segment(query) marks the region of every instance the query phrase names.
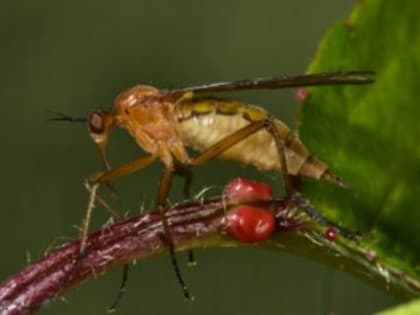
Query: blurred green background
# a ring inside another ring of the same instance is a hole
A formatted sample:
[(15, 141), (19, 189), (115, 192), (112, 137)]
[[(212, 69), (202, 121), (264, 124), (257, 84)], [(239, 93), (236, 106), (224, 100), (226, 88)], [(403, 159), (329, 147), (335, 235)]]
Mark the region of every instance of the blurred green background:
[[(48, 123), (47, 109), (82, 116), (94, 109), (112, 107), (114, 97), (124, 89), (138, 83), (146, 83), (167, 88), (199, 83), (279, 74), (304, 72), (324, 31), (333, 23), (346, 17), (353, 4), (352, 0), (290, 1), (261, 0), (257, 1), (146, 1), (142, 0), (102, 1), (32, 1), (0, 0), (0, 96), (3, 104), (1, 125), (2, 165), (1, 198), (2, 210), (0, 236), (3, 253), (0, 260), (0, 278), (4, 279), (26, 265), (28, 257), (36, 260), (55, 239), (68, 239), (77, 235), (87, 201), (87, 194), (82, 184), (87, 175), (99, 169), (99, 158), (83, 124)], [(235, 249), (210, 249), (197, 251), (198, 268), (183, 270), (196, 300), (193, 304), (184, 302), (166, 255), (139, 262), (131, 271), (128, 291), (117, 314), (255, 314), (259, 312), (272, 314), (367, 314), (393, 304), (395, 300), (357, 280), (302, 258), (250, 248)], [(41, 314), (104, 314), (119, 284), (120, 272), (116, 270), (71, 292), (66, 297), (67, 302), (56, 302), (43, 310)], [(138, 213), (141, 206), (149, 207), (154, 202), (160, 166), (156, 166), (118, 181), (120, 196), (119, 207), (132, 214)], [(260, 174), (253, 169), (224, 161), (215, 161), (195, 171), (194, 192), (210, 185), (216, 193), (229, 178), (243, 176), (265, 180), (278, 188), (282, 185), (273, 174)], [(293, 115), (296, 109), (292, 91), (240, 93), (234, 96), (265, 107), (293, 126)], [(110, 145), (110, 160), (116, 166), (142, 153), (130, 137), (120, 130), (112, 134)], [(93, 224), (96, 229), (107, 220), (107, 214), (97, 208)], [(183, 198), (178, 184), (170, 198), (175, 201)], [(184, 255), (179, 255), (181, 262), (185, 261)]]

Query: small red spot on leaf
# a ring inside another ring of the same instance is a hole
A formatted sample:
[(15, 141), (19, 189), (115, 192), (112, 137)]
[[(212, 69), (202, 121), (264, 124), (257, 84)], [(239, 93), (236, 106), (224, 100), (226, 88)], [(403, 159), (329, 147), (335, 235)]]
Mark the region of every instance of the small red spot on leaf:
[(256, 243), (268, 239), (273, 232), (275, 225), (275, 218), (273, 213), (263, 208), (245, 205), (241, 205), (232, 209), (227, 213), (226, 228), (227, 232), (233, 237), (239, 241), (247, 243)]
[(333, 227), (328, 227), (324, 234), (325, 238), (329, 240), (330, 241), (334, 241), (336, 240), (338, 235), (338, 231), (337, 229)]
[(264, 183), (258, 182), (253, 181), (241, 178), (235, 178), (229, 182), (225, 187), (224, 192), (225, 196), (231, 200), (239, 202), (251, 201), (266, 200), (271, 200), (273, 195), (272, 192), (272, 188), (268, 185)]

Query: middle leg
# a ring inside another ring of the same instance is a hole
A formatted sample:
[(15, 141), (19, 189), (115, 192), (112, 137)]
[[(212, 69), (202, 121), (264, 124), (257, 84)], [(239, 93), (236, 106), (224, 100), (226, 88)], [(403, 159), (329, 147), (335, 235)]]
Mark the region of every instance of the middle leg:
[(194, 298), (190, 293), (187, 286), (185, 281), (182, 276), (176, 256), (175, 249), (175, 245), (172, 236), (168, 220), (166, 215), (167, 205), (167, 200), (172, 183), (173, 176), (175, 171), (171, 168), (165, 167), (165, 169), (163, 170), (159, 186), (157, 201), (158, 206), (161, 215), (164, 232), (164, 238), (169, 250), (170, 257), (173, 268), (178, 282), (181, 287), (184, 297), (191, 302)]

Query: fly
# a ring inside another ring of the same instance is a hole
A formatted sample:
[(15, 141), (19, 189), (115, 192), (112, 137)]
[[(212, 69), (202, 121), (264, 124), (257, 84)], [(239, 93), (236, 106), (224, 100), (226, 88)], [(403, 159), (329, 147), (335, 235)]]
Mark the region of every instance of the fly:
[[(294, 189), (290, 181), (291, 176), (302, 176), (324, 181), (346, 188), (344, 181), (332, 172), (325, 163), (313, 155), (297, 135), (282, 122), (260, 107), (235, 100), (203, 95), (207, 93), (246, 90), (278, 89), (295, 87), (331, 85), (362, 85), (374, 82), (374, 73), (370, 71), (347, 71), (293, 76), (269, 77), (247, 80), (213, 83), (170, 90), (163, 90), (147, 85), (137, 85), (123, 92), (116, 97), (114, 112), (94, 111), (86, 118), (74, 118), (63, 115), (57, 116), (52, 120), (67, 121), (87, 121), (90, 135), (98, 148), (106, 170), (89, 176), (89, 180), (95, 187), (146, 167), (159, 159), (164, 165), (157, 197), (157, 202), (161, 209), (163, 225), (173, 265), (179, 282), (187, 299), (192, 298), (181, 276), (175, 256), (175, 250), (169, 226), (165, 216), (166, 202), (174, 174), (205, 163), (214, 158), (222, 158), (253, 166), (263, 171), (275, 171), (282, 175), (287, 195), (293, 195)], [(127, 131), (147, 154), (112, 169), (106, 157), (109, 132), (114, 127), (118, 127)], [(200, 153), (195, 157), (189, 156), (185, 147), (191, 147)]]
[[(274, 77), (215, 83), (170, 90), (162, 90), (146, 85), (138, 85), (123, 92), (115, 99), (115, 112), (94, 111), (90, 114), (87, 120), (91, 137), (98, 147), (103, 161), (109, 170), (91, 176), (90, 181), (97, 183), (103, 183), (145, 167), (157, 160), (161, 160), (165, 167), (163, 177), (172, 177), (178, 166), (189, 167), (197, 166), (217, 157), (234, 160), (240, 163), (252, 165), (263, 171), (279, 171), (286, 175), (302, 176), (329, 181), (344, 188), (344, 182), (330, 171), (325, 163), (314, 157), (298, 137), (282, 122), (260, 107), (231, 99), (201, 96), (207, 92), (219, 92), (245, 90), (270, 89), (322, 85), (365, 84), (373, 82), (373, 73), (366, 71), (354, 71), (283, 77)], [(106, 158), (106, 151), (109, 131), (114, 127), (125, 129), (148, 155), (139, 158), (111, 170)], [(158, 204), (165, 204), (169, 187), (161, 187), (158, 197)], [(185, 147), (191, 147), (201, 153), (196, 157), (189, 157)]]

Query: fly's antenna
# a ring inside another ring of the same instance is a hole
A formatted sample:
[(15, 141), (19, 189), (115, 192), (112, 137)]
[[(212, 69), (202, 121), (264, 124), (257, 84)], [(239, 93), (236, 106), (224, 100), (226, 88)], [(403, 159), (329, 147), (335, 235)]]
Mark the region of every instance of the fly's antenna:
[(53, 116), (49, 118), (48, 117), (48, 121), (70, 122), (87, 122), (87, 118), (85, 117), (76, 117), (60, 112), (59, 112), (48, 110), (48, 113)]

